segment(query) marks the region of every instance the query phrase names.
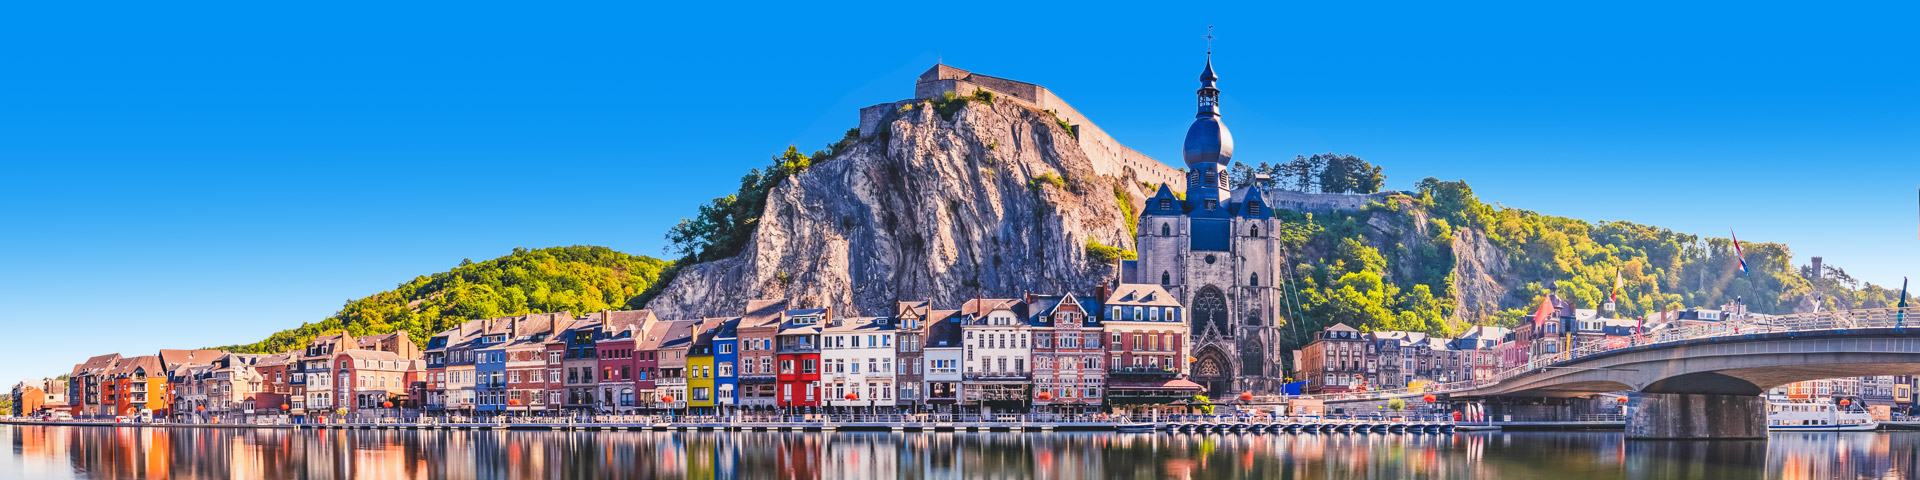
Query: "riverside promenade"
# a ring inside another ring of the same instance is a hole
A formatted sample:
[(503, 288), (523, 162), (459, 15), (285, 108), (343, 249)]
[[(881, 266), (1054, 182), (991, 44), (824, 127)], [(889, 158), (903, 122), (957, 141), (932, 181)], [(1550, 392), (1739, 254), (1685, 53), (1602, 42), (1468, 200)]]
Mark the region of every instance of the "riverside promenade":
[(811, 415), (729, 417), (605, 416), (589, 421), (536, 417), (499, 417), (484, 419), (382, 418), (375, 421), (295, 423), (270, 422), (236, 423), (117, 422), (76, 420), (62, 421), (36, 421), (12, 420), (5, 423), (23, 425), (155, 428), (260, 428), (265, 429), (464, 430), (627, 431), (1037, 431), (1086, 431), (1219, 433), (1313, 433), (1317, 432), (1440, 433), (1456, 431), (1454, 422), (1440, 417), (1352, 418), (1181, 415), (1159, 418), (1144, 418), (1104, 415), (1007, 415), (815, 414)]

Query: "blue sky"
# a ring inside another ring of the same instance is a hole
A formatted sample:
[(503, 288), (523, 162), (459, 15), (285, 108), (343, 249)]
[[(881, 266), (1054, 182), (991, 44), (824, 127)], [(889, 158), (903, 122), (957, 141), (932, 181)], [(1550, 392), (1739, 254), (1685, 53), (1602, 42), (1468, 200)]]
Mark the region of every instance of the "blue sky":
[(236, 343), (329, 315), (343, 303), (418, 276), (527, 247), (591, 244), (658, 256), (664, 230), (791, 143), (813, 151), (856, 123), (858, 107), (909, 97), (913, 77), (940, 58), (960, 68), (1047, 85), (1130, 147), (1172, 162), (1191, 114), (1206, 25), (1217, 25), (1216, 62), (1239, 161), (1277, 160), (1326, 151), (1357, 154), (1385, 167), (1390, 189), (1430, 176), (1468, 180), (1484, 200), (1563, 216), (1640, 222), (1719, 237), (1735, 227), (1745, 241), (1782, 242), (1883, 285), (1920, 271), (1915, 205), (1920, 179), (1920, 53), (1913, 47), (1912, 4), (1651, 3), (1263, 5), (1018, 3), (932, 9), (931, 4), (731, 5), (721, 11), (638, 5), (493, 3), (60, 5), (10, 5), (0, 27), (0, 244), (8, 254), (0, 278), (0, 380), (59, 374), (88, 355)]

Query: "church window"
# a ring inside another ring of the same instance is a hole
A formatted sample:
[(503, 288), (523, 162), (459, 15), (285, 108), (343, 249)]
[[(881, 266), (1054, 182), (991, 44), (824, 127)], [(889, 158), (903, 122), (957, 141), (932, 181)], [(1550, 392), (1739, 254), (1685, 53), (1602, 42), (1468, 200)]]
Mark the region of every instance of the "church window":
[(1203, 259), (1207, 264), (1211, 264), (1215, 263), (1217, 259), (1214, 255), (1208, 254)]
[(1163, 236), (1171, 236), (1170, 226), (1169, 224), (1163, 223), (1160, 230), (1160, 234)]
[(1257, 273), (1253, 273), (1250, 277), (1250, 281), (1249, 286), (1259, 286), (1259, 278)]
[(1209, 171), (1204, 173), (1204, 180), (1206, 186), (1212, 186), (1216, 184), (1216, 176), (1215, 172)]
[(1260, 230), (1258, 224), (1251, 226), (1250, 232), (1250, 236), (1256, 237), (1260, 237)]
[(1218, 204), (1216, 200), (1212, 200), (1211, 199), (1203, 201), (1203, 208), (1207, 210), (1212, 210), (1216, 209)]
[(1254, 340), (1246, 345), (1242, 345), (1241, 355), (1242, 375), (1253, 376), (1259, 376), (1264, 375), (1264, 367), (1267, 361), (1265, 358), (1263, 345), (1258, 340)]
[(1170, 273), (1163, 271), (1161, 279), (1161, 285), (1170, 285)]
[(1210, 325), (1221, 335), (1231, 336), (1231, 330), (1224, 295), (1217, 287), (1207, 286), (1197, 293), (1191, 307), (1195, 312), (1194, 322), (1192, 328), (1195, 333), (1204, 332), (1206, 326)]

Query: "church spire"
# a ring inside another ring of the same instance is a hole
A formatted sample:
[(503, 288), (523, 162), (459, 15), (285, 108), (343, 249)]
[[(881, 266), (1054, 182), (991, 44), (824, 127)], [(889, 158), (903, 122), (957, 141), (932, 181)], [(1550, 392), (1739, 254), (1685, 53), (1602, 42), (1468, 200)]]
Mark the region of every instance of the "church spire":
[(1211, 64), (1211, 56), (1212, 52), (1211, 43), (1215, 37), (1212, 33), (1213, 26), (1208, 25), (1208, 33), (1205, 37), (1208, 42), (1206, 54), (1206, 64), (1200, 76), (1201, 88), (1196, 92), (1198, 97), (1198, 112), (1196, 116), (1219, 116), (1218, 102), (1219, 92), (1217, 86), (1218, 77)]

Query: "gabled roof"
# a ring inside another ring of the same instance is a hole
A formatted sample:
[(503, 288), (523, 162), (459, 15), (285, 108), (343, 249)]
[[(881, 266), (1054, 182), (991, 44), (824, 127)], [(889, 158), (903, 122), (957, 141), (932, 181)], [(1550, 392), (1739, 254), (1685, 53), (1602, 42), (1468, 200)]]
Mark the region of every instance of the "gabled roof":
[(101, 355), (89, 358), (86, 362), (76, 366), (73, 376), (103, 374), (115, 366), (122, 358), (118, 353), (112, 354)]
[(689, 348), (693, 342), (696, 327), (700, 326), (705, 322), (704, 318), (694, 320), (681, 320), (662, 322), (662, 336), (656, 349), (663, 350)]
[(651, 310), (624, 310), (606, 312), (606, 319), (602, 324), (603, 331), (610, 336), (625, 333), (629, 336), (636, 336), (642, 329), (647, 328), (648, 324), (660, 321)]
[(726, 319), (714, 329), (714, 337), (717, 339), (723, 339), (736, 338), (738, 334), (737, 330), (741, 323), (742, 317), (732, 317)]
[(1001, 310), (1014, 311), (1014, 307), (1020, 303), (1020, 299), (972, 299), (962, 303), (958, 313), (963, 316), (982, 316), (986, 313)]
[(123, 359), (115, 364), (112, 368), (107, 371), (107, 376), (114, 377), (130, 375), (140, 369), (150, 376), (163, 376), (166, 372), (162, 369), (158, 356), (141, 356)]
[(919, 301), (904, 301), (896, 302), (895, 315), (901, 317), (906, 317), (910, 316), (924, 318), (931, 307), (931, 300), (923, 300)]
[(190, 365), (207, 365), (229, 353), (225, 351), (207, 349), (197, 350), (179, 350), (163, 349), (159, 351), (158, 361), (166, 371)]
[(960, 348), (962, 344), (962, 329), (958, 310), (931, 310), (926, 321), (928, 333), (925, 338), (925, 348)]
[(836, 321), (831, 325), (824, 327), (823, 331), (830, 332), (847, 333), (870, 332), (892, 331), (897, 329), (889, 317), (846, 317)]
[(1120, 284), (1108, 298), (1107, 305), (1136, 306), (1156, 306), (1179, 307), (1183, 306), (1160, 285), (1148, 284)]
[[(1184, 213), (1183, 202), (1174, 196), (1166, 184), (1162, 183), (1158, 188), (1154, 195), (1147, 200), (1142, 215), (1154, 215), (1177, 216)], [(1167, 200), (1167, 208), (1159, 208), (1162, 199)]]
[(777, 325), (787, 308), (787, 300), (750, 300), (742, 317), (741, 328), (751, 328)]
[(1352, 327), (1348, 326), (1343, 323), (1336, 323), (1336, 324), (1327, 328), (1327, 330), (1336, 331), (1359, 331)]
[(386, 361), (400, 362), (402, 368), (410, 361), (402, 356), (392, 352), (369, 350), (348, 350), (339, 352), (339, 356), (343, 356), (357, 360)]
[(644, 326), (643, 330), (635, 331), (636, 350), (659, 350), (672, 334), (674, 321), (653, 321)]

